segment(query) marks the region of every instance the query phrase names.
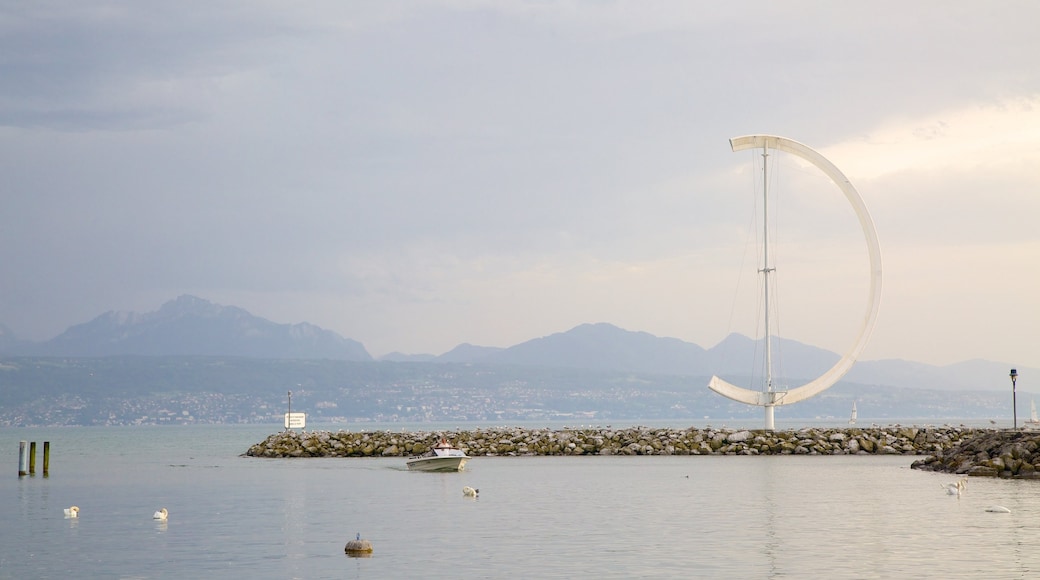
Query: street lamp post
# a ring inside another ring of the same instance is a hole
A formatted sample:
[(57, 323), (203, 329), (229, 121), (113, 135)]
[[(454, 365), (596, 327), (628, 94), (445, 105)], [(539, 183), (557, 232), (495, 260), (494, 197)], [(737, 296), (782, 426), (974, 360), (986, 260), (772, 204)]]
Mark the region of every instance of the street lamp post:
[(1016, 383), (1018, 374), (1016, 369), (1012, 368), (1009, 375), (1011, 379), (1013, 387), (1013, 411), (1014, 429), (1017, 430), (1017, 412), (1016, 389)]

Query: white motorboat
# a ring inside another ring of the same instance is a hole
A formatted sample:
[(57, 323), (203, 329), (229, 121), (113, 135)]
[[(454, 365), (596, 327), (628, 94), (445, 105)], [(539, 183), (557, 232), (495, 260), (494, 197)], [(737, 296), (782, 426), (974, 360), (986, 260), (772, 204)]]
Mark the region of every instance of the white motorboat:
[(438, 472), (446, 472), (461, 471), (470, 457), (461, 449), (449, 443), (446, 439), (442, 438), (439, 444), (433, 447), (429, 453), (411, 458), (407, 461), (408, 470)]

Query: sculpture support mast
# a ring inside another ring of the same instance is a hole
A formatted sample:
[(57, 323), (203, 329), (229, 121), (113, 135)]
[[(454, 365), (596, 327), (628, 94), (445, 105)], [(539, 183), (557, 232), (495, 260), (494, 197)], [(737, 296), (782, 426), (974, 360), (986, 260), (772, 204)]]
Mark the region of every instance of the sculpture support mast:
[(769, 257), (768, 200), (768, 160), (769, 156), (767, 143), (763, 143), (762, 150), (763, 202), (763, 267), (760, 271), (763, 275), (764, 320), (765, 348), (765, 370), (764, 397), (765, 429), (774, 430), (773, 384), (772, 367), (772, 347), (770, 317), (770, 274), (776, 270), (770, 267)]

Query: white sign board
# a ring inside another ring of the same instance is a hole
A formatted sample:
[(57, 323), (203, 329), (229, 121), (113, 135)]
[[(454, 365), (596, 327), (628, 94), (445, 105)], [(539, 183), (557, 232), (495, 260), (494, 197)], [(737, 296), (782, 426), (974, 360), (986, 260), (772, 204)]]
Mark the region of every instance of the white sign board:
[(286, 429), (305, 428), (305, 413), (300, 412), (284, 413), (284, 423)]

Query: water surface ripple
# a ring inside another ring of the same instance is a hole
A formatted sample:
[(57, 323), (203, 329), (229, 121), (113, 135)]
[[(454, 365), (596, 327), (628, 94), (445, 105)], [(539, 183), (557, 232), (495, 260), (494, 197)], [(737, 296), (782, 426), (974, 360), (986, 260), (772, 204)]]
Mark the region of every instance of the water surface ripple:
[[(675, 578), (907, 578), (1033, 578), (1040, 572), (1040, 482), (972, 478), (962, 497), (948, 496), (940, 487), (953, 476), (909, 470), (912, 456), (475, 457), (463, 473), (437, 474), (408, 472), (402, 459), (256, 459), (238, 455), (270, 433), (270, 427), (208, 426), (157, 428), (0, 429), (0, 441), (11, 471), (0, 479), (0, 578), (187, 578), (229, 573), (254, 578)], [(51, 476), (16, 477), (18, 440), (52, 441)], [(348, 558), (342, 547), (359, 532), (375, 547), (371, 558)], [(79, 519), (64, 519), (63, 508), (76, 504), (83, 510)], [(169, 522), (155, 522), (150, 515), (162, 506), (170, 510)], [(481, 490), (477, 500), (461, 495), (465, 484)], [(1010, 508), (1011, 515), (985, 512), (994, 503)]]

